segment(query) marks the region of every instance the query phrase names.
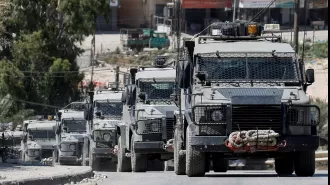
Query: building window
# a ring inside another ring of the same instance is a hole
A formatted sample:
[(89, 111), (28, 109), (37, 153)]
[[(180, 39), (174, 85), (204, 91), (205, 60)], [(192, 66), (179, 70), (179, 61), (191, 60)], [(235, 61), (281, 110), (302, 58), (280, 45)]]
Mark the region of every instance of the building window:
[(156, 4), (156, 10), (155, 15), (158, 16), (163, 17), (164, 15), (163, 16), (165, 5), (163, 4)]

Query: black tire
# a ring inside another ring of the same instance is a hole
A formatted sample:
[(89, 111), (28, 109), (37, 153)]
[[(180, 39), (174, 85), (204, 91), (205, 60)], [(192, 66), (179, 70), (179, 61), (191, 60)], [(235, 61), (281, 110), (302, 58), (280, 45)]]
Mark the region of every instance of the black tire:
[(147, 161), (148, 165), (147, 171), (164, 171), (165, 169), (165, 164), (164, 164), (165, 162), (158, 159), (153, 159), (155, 160), (149, 160)]
[(131, 163), (132, 171), (135, 172), (146, 172), (148, 167), (148, 163), (147, 156), (148, 155), (140, 154), (135, 153), (134, 148), (134, 136), (132, 136), (131, 143)]
[(214, 157), (213, 155), (213, 171), (216, 172), (227, 172), (228, 170), (229, 165), (229, 161), (226, 159), (219, 158), (216, 154)]
[(181, 138), (178, 130), (176, 129), (175, 128), (174, 139), (174, 171), (176, 175), (185, 175), (186, 167), (185, 161), (186, 161), (185, 155), (183, 155), (179, 153), (182, 148), (183, 144), (183, 142)]
[(187, 133), (186, 146), (186, 174), (190, 177), (201, 177), (205, 175), (205, 154), (201, 152), (196, 151), (192, 148), (191, 143), (192, 132), (189, 126), (188, 127), (186, 133)]
[(100, 159), (96, 158), (94, 154), (93, 156), (91, 153), (90, 157), (91, 156), (89, 161), (89, 165), (92, 169), (94, 171), (99, 171), (100, 169)]
[(293, 174), (294, 170), (294, 161), (290, 154), (287, 156), (280, 158), (276, 158), (275, 161), (275, 169), (276, 173), (280, 176), (289, 176)]
[(294, 164), (295, 172), (298, 177), (306, 177), (313, 176), (315, 173), (315, 151), (305, 151), (301, 152), (296, 152), (295, 155)]
[(122, 147), (121, 135), (118, 140), (118, 157), (117, 172), (130, 172), (132, 171), (131, 166), (131, 159), (130, 157), (126, 157), (126, 149)]
[(164, 171), (174, 171), (174, 166), (170, 166), (168, 163), (170, 162), (166, 161), (164, 165)]

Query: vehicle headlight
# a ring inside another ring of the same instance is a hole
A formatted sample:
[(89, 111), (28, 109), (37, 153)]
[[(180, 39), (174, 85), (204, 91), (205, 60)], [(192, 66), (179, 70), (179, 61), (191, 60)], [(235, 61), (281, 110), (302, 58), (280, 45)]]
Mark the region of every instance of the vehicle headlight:
[(71, 151), (75, 151), (76, 150), (76, 146), (73, 144), (72, 143), (69, 147)]
[(150, 125), (151, 127), (152, 132), (160, 132), (159, 124), (157, 123), (153, 123)]
[(223, 115), (221, 111), (220, 110), (216, 110), (212, 112), (211, 116), (213, 121), (219, 122), (220, 121), (223, 119)]
[(40, 152), (37, 150), (35, 150), (34, 153), (35, 156), (39, 156)]
[(107, 133), (103, 134), (103, 139), (106, 141), (110, 141), (111, 139), (111, 134), (110, 133)]

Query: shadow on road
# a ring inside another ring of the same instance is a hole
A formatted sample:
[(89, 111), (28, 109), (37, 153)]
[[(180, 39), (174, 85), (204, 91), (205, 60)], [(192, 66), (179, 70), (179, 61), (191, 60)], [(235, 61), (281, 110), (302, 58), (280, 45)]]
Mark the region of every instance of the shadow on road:
[[(250, 172), (246, 174), (206, 174), (205, 177), (217, 178), (222, 177), (226, 177), (230, 178), (235, 177), (242, 177), (247, 178), (252, 177), (250, 178), (259, 177), (297, 177), (296, 175), (286, 176), (278, 176), (277, 174), (271, 173), (260, 174), (260, 172), (255, 172), (259, 174), (253, 174), (253, 172)], [(328, 174), (326, 173), (318, 173), (313, 176), (313, 178), (326, 177), (328, 177)]]

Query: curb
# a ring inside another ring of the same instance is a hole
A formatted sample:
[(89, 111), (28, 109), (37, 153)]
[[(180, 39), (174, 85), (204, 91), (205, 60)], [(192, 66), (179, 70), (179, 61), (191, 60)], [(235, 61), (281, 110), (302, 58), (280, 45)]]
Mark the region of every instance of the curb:
[(12, 180), (4, 181), (0, 182), (0, 185), (46, 185), (44, 184), (51, 185), (61, 185), (73, 182), (76, 183), (82, 181), (83, 179), (92, 177), (93, 175), (92, 169), (90, 168), (78, 173), (69, 174), (65, 175), (56, 175), (52, 177), (32, 178), (28, 179), (16, 180)]

